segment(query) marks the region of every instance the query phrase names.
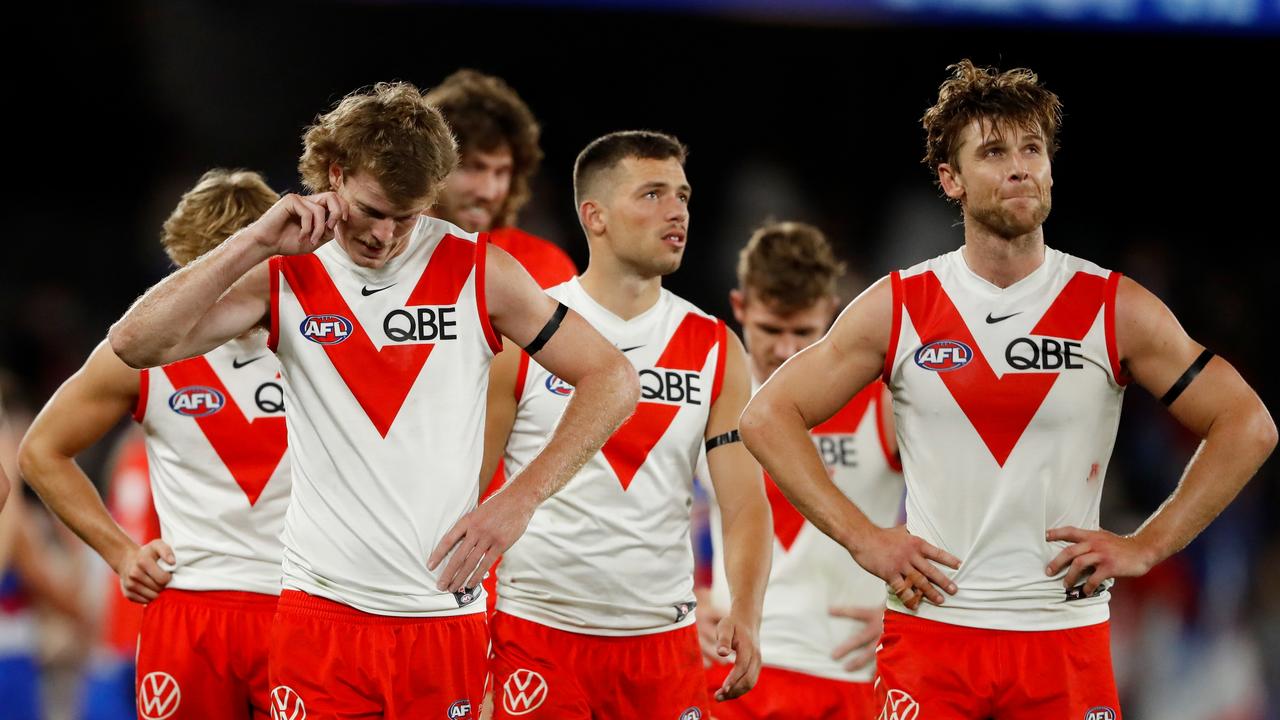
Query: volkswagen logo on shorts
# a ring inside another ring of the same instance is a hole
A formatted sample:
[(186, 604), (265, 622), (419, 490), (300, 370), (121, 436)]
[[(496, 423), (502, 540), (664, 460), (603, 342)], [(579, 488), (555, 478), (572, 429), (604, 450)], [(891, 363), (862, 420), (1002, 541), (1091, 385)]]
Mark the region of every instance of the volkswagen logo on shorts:
[(449, 707), (446, 717), (450, 720), (473, 720), (471, 700), (465, 699), (454, 701)]
[(305, 706), (300, 696), (289, 686), (276, 686), (271, 692), (270, 701), (270, 710), (271, 720), (305, 720), (306, 716)]
[(139, 717), (143, 720), (164, 720), (174, 714), (180, 705), (181, 693), (177, 681), (166, 672), (150, 672), (143, 677), (139, 684), (137, 700)]
[(310, 341), (325, 345), (337, 344), (347, 339), (353, 331), (353, 326), (350, 320), (340, 315), (330, 314), (308, 315), (299, 326), (301, 334)]
[(168, 402), (170, 409), (181, 415), (189, 417), (203, 417), (219, 411), (225, 403), (225, 398), (221, 392), (213, 388), (205, 386), (189, 386), (176, 390), (170, 397)]
[(549, 374), (545, 383), (547, 390), (556, 395), (561, 396), (568, 396), (572, 394), (574, 387), (553, 374)]
[(919, 705), (910, 695), (900, 690), (893, 689), (888, 691), (884, 706), (877, 720), (916, 720), (919, 713)]
[(1112, 708), (1104, 706), (1098, 706), (1089, 709), (1084, 716), (1084, 720), (1116, 720), (1117, 716), (1115, 712)]
[(703, 716), (702, 712), (698, 707), (694, 706), (686, 709), (680, 713), (678, 720), (701, 720)]
[(916, 351), (914, 358), (915, 363), (921, 368), (937, 372), (945, 372), (958, 369), (968, 364), (973, 357), (973, 352), (969, 346), (963, 342), (952, 340), (938, 340), (925, 345)]
[(502, 690), (502, 700), (505, 711), (512, 715), (525, 715), (538, 708), (546, 699), (548, 692), (548, 687), (544, 678), (537, 672), (523, 668), (515, 671), (504, 682)]

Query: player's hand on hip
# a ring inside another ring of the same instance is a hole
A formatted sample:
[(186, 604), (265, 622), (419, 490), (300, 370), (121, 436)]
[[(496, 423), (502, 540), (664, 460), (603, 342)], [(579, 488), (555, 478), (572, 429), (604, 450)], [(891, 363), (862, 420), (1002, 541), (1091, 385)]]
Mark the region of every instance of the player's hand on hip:
[(734, 665), (721, 686), (715, 693), (715, 700), (722, 701), (737, 698), (744, 694), (754, 687), (758, 679), (762, 664), (758, 638), (758, 622), (751, 622), (733, 611), (719, 620), (716, 630), (716, 655), (724, 661), (731, 659)]
[(961, 561), (950, 554), (909, 533), (903, 525), (889, 529), (875, 528), (852, 554), (858, 564), (887, 583), (890, 589), (909, 610), (915, 610), (923, 599), (939, 606), (945, 601), (941, 590), (953, 595), (958, 591), (955, 583), (948, 578), (935, 563), (958, 569)]
[(537, 504), (517, 487), (509, 484), (484, 503), (457, 521), (443, 537), (427, 560), (428, 569), (434, 571), (448, 558), (438, 576), (438, 587), (441, 591), (456, 592), (477, 586), (498, 558), (523, 534)]
[(883, 630), (884, 607), (862, 607), (847, 606), (829, 608), (830, 616), (849, 618), (860, 621), (864, 624), (831, 652), (831, 658), (838, 661), (844, 660), (843, 668), (848, 671), (857, 670), (867, 665), (872, 661)]
[(172, 572), (161, 566), (161, 560), (172, 567), (176, 564), (176, 559), (172, 550), (163, 540), (155, 539), (133, 550), (125, 555), (115, 569), (119, 577), (123, 595), (131, 601), (143, 604), (153, 601), (172, 579)]
[(1069, 543), (1047, 566), (1046, 575), (1053, 576), (1067, 568), (1063, 586), (1069, 589), (1084, 583), (1083, 593), (1085, 597), (1092, 596), (1106, 580), (1119, 577), (1138, 577), (1148, 572), (1154, 563), (1148, 549), (1136, 538), (1118, 535), (1104, 530), (1085, 530), (1074, 527), (1053, 528), (1046, 532), (1046, 540), (1050, 542), (1065, 541)]
[(348, 218), (348, 207), (346, 202), (335, 193), (328, 192), (310, 196), (302, 196), (290, 193), (283, 196), (266, 213), (242, 231), (255, 239), (269, 254), (293, 255), (312, 252), (333, 236), (338, 223)]
[(704, 662), (704, 666), (708, 667), (725, 664), (729, 661), (724, 658), (717, 652), (719, 627), (720, 622), (726, 617), (726, 613), (722, 608), (706, 603), (696, 609), (695, 616), (699, 642)]

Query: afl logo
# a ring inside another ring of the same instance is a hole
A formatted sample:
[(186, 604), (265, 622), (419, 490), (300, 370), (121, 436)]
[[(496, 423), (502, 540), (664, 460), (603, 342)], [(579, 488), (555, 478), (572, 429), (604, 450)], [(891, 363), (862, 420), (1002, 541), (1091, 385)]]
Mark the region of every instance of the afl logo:
[(221, 409), (225, 403), (225, 399), (221, 391), (205, 386), (190, 386), (176, 390), (170, 397), (168, 402), (170, 409), (181, 415), (189, 417), (202, 417), (215, 413)]
[(472, 707), (469, 700), (463, 699), (454, 702), (449, 708), (447, 712), (447, 716), (448, 720), (473, 720)]
[(1084, 720), (1116, 720), (1117, 716), (1114, 710), (1108, 707), (1102, 706), (1089, 709), (1084, 716)]
[(694, 706), (688, 708), (681, 713), (678, 720), (701, 720), (703, 716), (701, 711), (698, 707)]
[(549, 374), (545, 383), (547, 390), (556, 395), (561, 396), (568, 396), (572, 394), (573, 390), (573, 386), (553, 374)]
[(973, 357), (973, 352), (969, 346), (962, 342), (951, 340), (940, 340), (929, 343), (917, 350), (914, 356), (915, 363), (921, 368), (937, 372), (945, 372), (958, 369), (968, 364)]
[(300, 325), (300, 331), (303, 336), (310, 341), (325, 345), (337, 344), (347, 339), (350, 335), (353, 329), (351, 321), (340, 315), (325, 314), (326, 315), (308, 315)]

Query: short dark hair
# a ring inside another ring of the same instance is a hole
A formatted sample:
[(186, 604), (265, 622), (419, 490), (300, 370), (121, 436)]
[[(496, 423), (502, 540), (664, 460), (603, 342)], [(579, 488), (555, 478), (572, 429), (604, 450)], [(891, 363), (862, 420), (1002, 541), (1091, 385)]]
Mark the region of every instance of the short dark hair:
[(661, 160), (675, 157), (683, 166), (687, 156), (687, 148), (674, 136), (659, 132), (645, 130), (612, 132), (589, 143), (579, 154), (574, 165), (574, 183), (575, 203), (580, 205), (587, 189), (603, 173), (613, 168), (626, 158)]
[(512, 155), (511, 187), (508, 196), (494, 218), (494, 227), (513, 226), (517, 213), (531, 197), (530, 180), (537, 170), (544, 155), (539, 145), (540, 128), (531, 110), (514, 90), (500, 78), (469, 69), (461, 69), (450, 75), (425, 95), (425, 99), (441, 112), (456, 136), (462, 155), (472, 152), (493, 152), (507, 147)]

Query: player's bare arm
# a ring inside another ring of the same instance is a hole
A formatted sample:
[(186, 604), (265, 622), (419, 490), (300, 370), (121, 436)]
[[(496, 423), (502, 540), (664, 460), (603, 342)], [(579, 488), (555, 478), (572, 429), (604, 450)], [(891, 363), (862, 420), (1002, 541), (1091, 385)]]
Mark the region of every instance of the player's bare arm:
[(789, 359), (754, 395), (742, 417), (741, 432), (748, 449), (757, 457), (786, 497), (817, 528), (843, 545), (859, 565), (883, 580), (908, 608), (915, 609), (922, 598), (939, 605), (945, 600), (940, 589), (954, 595), (956, 587), (934, 563), (958, 569), (959, 559), (906, 532), (905, 526), (886, 530), (876, 526), (833, 484), (807, 431), (830, 417), (883, 372), (891, 325), (892, 295), (888, 278), (884, 278), (855, 299), (840, 315), (829, 332), (821, 340)]
[(1205, 349), (1189, 337), (1170, 310), (1159, 299), (1137, 283), (1124, 277), (1118, 286), (1116, 304), (1116, 341), (1123, 368), (1135, 382), (1168, 404), (1170, 412), (1182, 425), (1203, 439), (1173, 494), (1132, 534), (1124, 537), (1105, 531), (1067, 527), (1050, 529), (1046, 539), (1069, 543), (1045, 569), (1050, 576), (1069, 566), (1065, 581), (1067, 588), (1083, 583), (1086, 596), (1110, 578), (1139, 576), (1191, 542), (1233, 499), (1271, 453), (1277, 442), (1276, 425), (1259, 397), (1225, 358), (1204, 356)]
[(334, 192), (311, 196), (285, 195), (260, 218), (214, 249), (175, 272), (146, 292), (109, 331), (110, 346), (125, 363), (134, 368), (153, 367), (204, 354), (262, 323), (269, 312), (269, 270), (265, 261), (272, 256), (311, 253), (328, 238), (337, 222), (347, 217), (347, 205)]
[(771, 513), (759, 464), (736, 437), (739, 419), (750, 397), (751, 383), (745, 351), (736, 334), (729, 332), (726, 337), (725, 367), (721, 392), (710, 410), (706, 432), (708, 466), (722, 520), (725, 571), (730, 588), (731, 608), (716, 626), (716, 653), (723, 659), (733, 653), (734, 667), (715, 694), (716, 700), (728, 700), (742, 695), (756, 684), (762, 663), (759, 645), (759, 632), (765, 591), (770, 571), (773, 538)]
[(477, 584), (493, 563), (523, 532), (537, 506), (561, 488), (596, 453), (619, 425), (633, 412), (639, 397), (639, 381), (635, 370), (625, 357), (575, 312), (568, 311), (542, 291), (524, 269), (503, 250), (489, 246), (487, 260), (486, 298), (490, 317), (496, 330), (530, 352), (531, 358), (575, 388), (562, 417), (543, 449), (502, 491), (454, 525), (437, 546), (427, 563), (433, 571), (452, 550), (452, 556), (440, 575), (440, 589), (454, 592)]
[(161, 558), (172, 565), (175, 561), (172, 550), (160, 539), (138, 546), (111, 517), (94, 486), (75, 461), (76, 456), (102, 439), (136, 404), (139, 392), (139, 372), (125, 365), (105, 341), (99, 344), (81, 369), (69, 378), (49, 400), (27, 431), (19, 450), (20, 472), (50, 509), (109, 564), (119, 576), (124, 595), (136, 603), (153, 601), (173, 576), (157, 564)]
[(487, 398), (487, 407), (483, 457), (479, 478), (479, 495), (484, 496), (504, 455), (505, 449), (517, 413), (517, 402), (515, 391), (520, 364), (521, 349), (508, 338), (503, 337), (503, 351), (491, 362)]

